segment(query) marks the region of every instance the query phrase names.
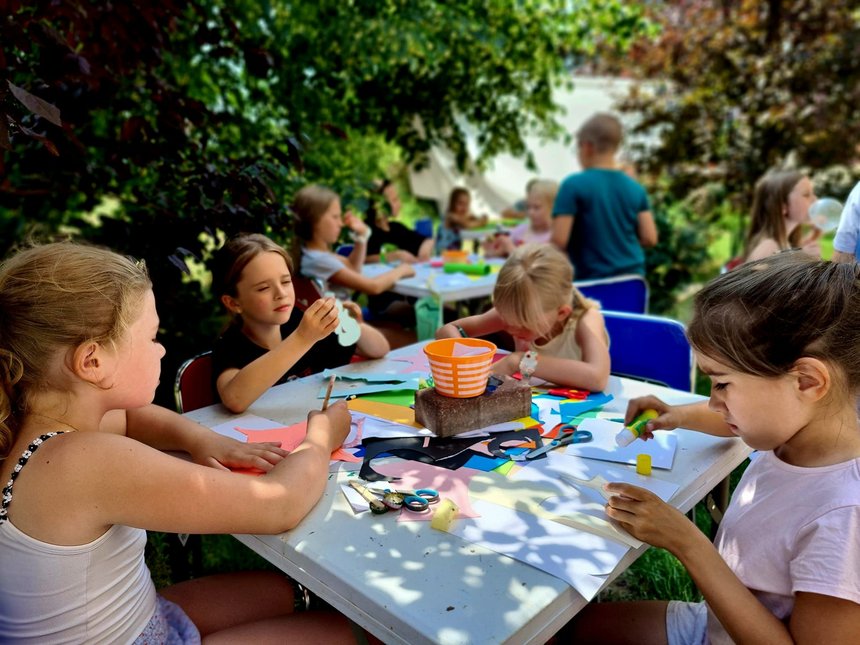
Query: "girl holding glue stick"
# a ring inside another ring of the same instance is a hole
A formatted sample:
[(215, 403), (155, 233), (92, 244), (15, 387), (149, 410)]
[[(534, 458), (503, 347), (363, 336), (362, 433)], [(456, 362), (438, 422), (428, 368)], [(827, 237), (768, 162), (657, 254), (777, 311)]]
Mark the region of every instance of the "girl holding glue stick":
[(854, 400), (860, 384), (860, 325), (860, 266), (819, 261), (800, 251), (781, 253), (740, 267), (715, 279), (697, 295), (688, 334), (700, 367), (712, 382), (709, 410), (702, 405), (672, 407), (651, 396), (630, 402), (628, 419), (649, 407), (660, 414), (648, 422), (651, 431), (679, 425), (719, 436), (737, 436), (760, 453), (740, 479), (713, 544), (686, 517), (645, 489), (619, 482), (604, 485), (610, 496), (605, 512), (637, 538), (671, 552), (685, 566), (704, 597), (704, 603), (663, 601), (591, 604), (564, 629), (571, 643), (856, 643), (860, 614), (860, 507), (860, 431)]
[(482, 314), (467, 317), (442, 326), (436, 333), (436, 338), (455, 338), (459, 336), (483, 336), (504, 330), (515, 339), (515, 351), (493, 365), (494, 375), (509, 375), (520, 372), (527, 378), (532, 375), (562, 386), (600, 392), (607, 386), (610, 370), (608, 339), (603, 317), (598, 308), (573, 286), (573, 269), (566, 255), (551, 245), (541, 244), (528, 244), (516, 248), (500, 270), (493, 294), (494, 307)]

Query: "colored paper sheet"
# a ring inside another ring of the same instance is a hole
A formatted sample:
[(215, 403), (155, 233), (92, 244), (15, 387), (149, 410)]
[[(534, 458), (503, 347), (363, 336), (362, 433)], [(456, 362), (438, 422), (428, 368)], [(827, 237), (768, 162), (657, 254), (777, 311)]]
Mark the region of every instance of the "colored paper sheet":
[(601, 407), (613, 399), (613, 395), (599, 392), (590, 394), (585, 400), (578, 401), (574, 400), (568, 401), (561, 400), (559, 404), (559, 412), (563, 421), (567, 422), (578, 415), (593, 409)]
[(407, 407), (414, 405), (415, 399), (415, 390), (401, 390), (399, 389), (362, 395), (363, 399), (376, 402)]
[(347, 402), (348, 408), (352, 411), (374, 416), (417, 428), (422, 429), (423, 427), (415, 421), (414, 412), (411, 408), (368, 400), (364, 398), (357, 398)]
[(478, 518), (458, 520), (453, 523), (449, 532), (471, 542), (535, 567), (559, 578), (571, 585), (587, 600), (592, 599), (605, 581), (604, 577), (614, 569), (627, 551), (628, 547), (541, 517), (483, 500), (475, 500), (473, 505), (476, 512), (481, 514)]
[[(335, 398), (342, 398), (353, 395), (361, 395), (373, 393), (388, 392), (394, 387), (402, 389), (410, 389), (414, 391), (419, 390), (419, 380), (416, 378), (395, 383), (367, 382), (360, 380), (336, 380), (332, 388), (331, 396)], [(322, 386), (318, 393), (317, 398), (324, 399), (327, 391), (327, 384)]]
[(391, 438), (420, 436), (429, 437), (435, 436), (430, 430), (423, 428), (419, 428), (412, 425), (405, 425), (374, 416), (366, 415), (362, 413), (353, 411), (352, 416), (354, 424), (359, 419), (363, 420), (362, 430), (364, 438)]
[(427, 357), (422, 350), (411, 356), (405, 356), (391, 357), (389, 360), (404, 364), (403, 367), (396, 371), (399, 373), (418, 372), (425, 374), (430, 374), (429, 362)]
[(580, 430), (587, 430), (593, 434), (593, 441), (586, 443), (569, 445), (564, 449), (566, 454), (588, 458), (635, 465), (637, 454), (650, 454), (653, 468), (671, 469), (677, 448), (678, 436), (673, 432), (657, 432), (652, 440), (644, 441), (639, 438), (624, 448), (615, 444), (615, 437), (622, 428), (624, 424), (601, 419), (584, 419), (578, 426)]
[(374, 371), (370, 371), (366, 369), (362, 371), (357, 371), (351, 367), (355, 364), (351, 364), (347, 368), (327, 369), (322, 372), (323, 380), (327, 383), (329, 376), (335, 375), (338, 380), (351, 381), (357, 380), (369, 383), (386, 383), (391, 384), (402, 383), (418, 379), (427, 375), (424, 371), (417, 371), (409, 373), (401, 373), (395, 370)]

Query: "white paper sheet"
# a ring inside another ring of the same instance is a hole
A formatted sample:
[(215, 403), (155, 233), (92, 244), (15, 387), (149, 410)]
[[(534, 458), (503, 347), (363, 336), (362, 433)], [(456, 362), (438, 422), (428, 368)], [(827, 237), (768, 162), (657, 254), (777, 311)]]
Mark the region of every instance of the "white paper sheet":
[(540, 569), (565, 581), (572, 586), (587, 600), (592, 599), (605, 581), (605, 576), (613, 570), (627, 551), (628, 547), (586, 532), (577, 530), (556, 522), (481, 500), (475, 500), (472, 507), (482, 515), (478, 518), (456, 520), (448, 531), (462, 538)]
[(615, 441), (615, 437), (624, 426), (620, 423), (597, 418), (589, 418), (582, 421), (578, 426), (580, 430), (587, 430), (594, 436), (591, 442), (568, 445), (565, 449), (565, 454), (587, 458), (635, 465), (637, 454), (650, 454), (653, 468), (671, 469), (677, 447), (678, 437), (672, 432), (657, 432), (654, 439), (646, 441), (638, 439), (625, 447), (618, 446)]

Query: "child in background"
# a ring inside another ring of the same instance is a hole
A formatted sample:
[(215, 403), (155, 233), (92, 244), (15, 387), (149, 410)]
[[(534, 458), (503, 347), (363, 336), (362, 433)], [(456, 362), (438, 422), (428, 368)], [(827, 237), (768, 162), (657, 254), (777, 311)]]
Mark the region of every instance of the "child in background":
[[(341, 300), (351, 300), (353, 291), (375, 296), (389, 290), (398, 280), (416, 275), (412, 265), (403, 263), (375, 277), (369, 277), (362, 274), (371, 230), (367, 224), (350, 212), (342, 215), (340, 200), (337, 194), (326, 188), (311, 184), (298, 191), (291, 206), (296, 218), (295, 226), (296, 242), (294, 257), (300, 265), (300, 274), (320, 281)], [(400, 301), (394, 303), (373, 320), (373, 325), (382, 330), (392, 347), (398, 347), (415, 341), (415, 332), (404, 329), (415, 325), (414, 311), (407, 303)], [(345, 225), (353, 232), (354, 249), (347, 258), (331, 251)]]
[(516, 342), (515, 351), (493, 365), (493, 372), (498, 375), (510, 375), (522, 370), (520, 365), (526, 351), (537, 352), (537, 365), (532, 375), (559, 385), (601, 392), (606, 387), (610, 372), (610, 363), (607, 334), (601, 312), (573, 286), (573, 270), (565, 255), (550, 245), (528, 244), (515, 249), (500, 270), (493, 294), (494, 307), (485, 313), (464, 318), (445, 325), (437, 331), (436, 338), (455, 338), (461, 336), (482, 336), (501, 331), (509, 333)]
[(471, 197), (469, 192), (466, 188), (456, 187), (450, 193), (448, 207), (439, 230), (436, 249), (438, 253), (448, 250), (460, 250), (462, 246), (461, 230), (480, 227), (486, 225), (488, 219), (486, 215), (479, 217), (471, 214)]
[(341, 345), (335, 331), (340, 321), (334, 298), (321, 298), (310, 305), (305, 312), (295, 309), (295, 293), (292, 283), (290, 258), (284, 249), (262, 234), (249, 234), (231, 238), (216, 254), (213, 266), (213, 289), (234, 318), (228, 330), (218, 339), (213, 350), (213, 367), (218, 392), (224, 405), (234, 413), (243, 412), (269, 388), (295, 376), (300, 376), (349, 363), (354, 353), (369, 358), (380, 358), (388, 352), (390, 346), (380, 332), (361, 321), (361, 309), (353, 302), (343, 302), (344, 309), (358, 322), (360, 335), (356, 343)]
[(570, 624), (570, 643), (670, 643), (855, 643), (860, 623), (860, 482), (860, 430), (854, 403), (860, 380), (860, 326), (860, 271), (856, 265), (821, 262), (801, 252), (786, 252), (742, 266), (715, 279), (698, 294), (688, 333), (702, 371), (711, 377), (710, 413), (702, 405), (671, 407), (653, 397), (631, 401), (627, 421), (646, 408), (656, 407), (662, 417), (652, 422), (652, 429), (679, 425), (719, 436), (737, 436), (760, 453), (743, 474), (721, 524), (714, 544), (682, 514), (645, 489), (622, 483), (610, 483), (605, 488), (613, 494), (605, 512), (639, 539), (670, 551), (683, 563), (706, 600), (702, 603), (652, 602), (591, 604)]
[(819, 240), (822, 231), (814, 228), (809, 235), (803, 238), (801, 224), (809, 223), (809, 209), (816, 200), (813, 186), (809, 177), (798, 171), (785, 171), (767, 174), (759, 180), (755, 188), (750, 227), (747, 238), (744, 256), (744, 261), (754, 261), (790, 248), (800, 248), (818, 259), (821, 254)]
[[(34, 643), (200, 643), (201, 637), (223, 638), (222, 642), (270, 642), (288, 637), (297, 641), (353, 642), (349, 622), (330, 612), (293, 616), (294, 591), (287, 577), (271, 572), (229, 574), (200, 578), (165, 588), (157, 595), (144, 559), (146, 530), (197, 533), (280, 533), (297, 525), (323, 495), (331, 454), (347, 436), (351, 419), (343, 402), (309, 415), (307, 437), (290, 455), (270, 444), (243, 444), (220, 436), (170, 411), (150, 405), (158, 382), (164, 349), (156, 338), (159, 325), (151, 284), (143, 265), (111, 251), (61, 242), (21, 251), (0, 266), (0, 476), (5, 483), (0, 521), (0, 641)], [(228, 471), (225, 464), (266, 470), (260, 478)], [(194, 462), (166, 454), (161, 450), (188, 450)]]
[(614, 115), (598, 113), (587, 120), (577, 133), (578, 156), (582, 171), (569, 176), (562, 182), (553, 208), (552, 243), (567, 252), (580, 281), (633, 273), (645, 275), (645, 259), (643, 249), (656, 246), (658, 235), (645, 189), (619, 167), (615, 157), (624, 135), (620, 121)]
[(368, 213), (368, 225), (371, 231), (371, 236), (368, 241), (365, 262), (380, 262), (383, 244), (397, 247), (385, 253), (385, 262), (405, 262), (412, 263), (429, 260), (433, 251), (434, 242), (432, 237), (426, 237), (396, 221), (401, 205), (397, 187), (390, 180), (384, 180), (376, 190), (385, 200), (384, 204), (373, 203)]
[(508, 233), (498, 233), (484, 242), (483, 246), (486, 257), (508, 257), (515, 247), (528, 243), (548, 243), (551, 237), (552, 227), (552, 209), (558, 189), (558, 184), (550, 180), (534, 180), (529, 183), (529, 189), (526, 202), (526, 213), (529, 220), (520, 224)]

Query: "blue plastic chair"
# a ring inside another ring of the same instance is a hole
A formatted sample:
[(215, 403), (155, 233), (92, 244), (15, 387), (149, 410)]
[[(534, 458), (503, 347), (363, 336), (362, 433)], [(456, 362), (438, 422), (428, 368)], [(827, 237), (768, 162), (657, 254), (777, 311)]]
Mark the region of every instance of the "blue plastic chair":
[(423, 218), (415, 221), (414, 226), (414, 230), (426, 238), (432, 238), (434, 234), (434, 228), (433, 219), (428, 217), (429, 218)]
[(336, 252), (340, 255), (347, 257), (352, 253), (354, 246), (353, 244), (343, 244), (337, 247)]
[(684, 391), (693, 391), (695, 379), (695, 365), (692, 349), (686, 337), (683, 324), (675, 320), (662, 317), (613, 311), (602, 311), (610, 339), (611, 372), (616, 375), (630, 377), (655, 383)]
[(583, 295), (600, 303), (601, 309), (606, 310), (643, 314), (647, 313), (649, 293), (647, 283), (643, 276), (636, 274), (628, 274), (609, 278), (578, 281), (574, 280), (574, 284)]

